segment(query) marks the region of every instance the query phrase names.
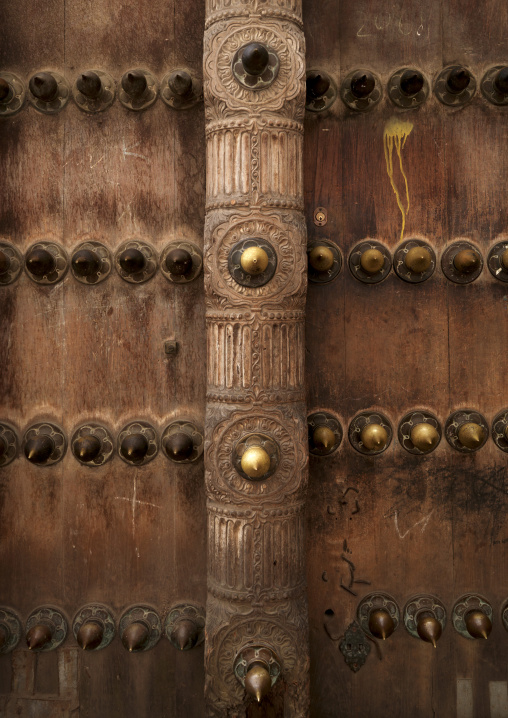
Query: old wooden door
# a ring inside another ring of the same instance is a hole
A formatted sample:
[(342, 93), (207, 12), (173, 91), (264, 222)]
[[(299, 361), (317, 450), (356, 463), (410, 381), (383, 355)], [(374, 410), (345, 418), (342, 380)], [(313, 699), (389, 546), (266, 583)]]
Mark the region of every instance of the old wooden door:
[(127, 5), (119, 0), (21, 0), (3, 4), (0, 73), (0, 138), (3, 196), (0, 212), (0, 487), (0, 715), (21, 716), (297, 718), (373, 717), (508, 718), (508, 595), (505, 512), (508, 404), (504, 388), (507, 334), (508, 218), (505, 206), (508, 7), (500, 0), (487, 0), (479, 18), (476, 3), (455, 0), (401, 1), (277, 0), (141, 1)]

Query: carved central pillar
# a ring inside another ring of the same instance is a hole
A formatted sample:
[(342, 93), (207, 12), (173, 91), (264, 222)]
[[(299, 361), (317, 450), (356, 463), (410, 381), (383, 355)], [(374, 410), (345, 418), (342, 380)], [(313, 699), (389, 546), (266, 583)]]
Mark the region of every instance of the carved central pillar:
[(209, 531), (208, 593), (206, 639), (206, 696), (209, 716), (243, 718), (251, 701), (265, 700), (287, 718), (308, 716), (308, 654), (304, 543), (304, 513), (307, 476), (307, 428), (304, 389), (304, 317), (306, 286), (306, 232), (303, 211), (302, 151), (305, 96), (305, 53), (300, 0), (207, 0), (207, 18), (204, 45), (204, 84), (207, 144), (207, 211), (205, 227), (205, 278), (208, 343), (208, 387), (205, 462)]

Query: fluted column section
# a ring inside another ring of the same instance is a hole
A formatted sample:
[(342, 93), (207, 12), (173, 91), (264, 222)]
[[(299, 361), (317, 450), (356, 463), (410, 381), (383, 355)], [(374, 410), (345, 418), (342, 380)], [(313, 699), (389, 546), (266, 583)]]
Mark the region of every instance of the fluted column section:
[[(284, 718), (308, 716), (308, 654), (304, 548), (304, 507), (307, 477), (307, 430), (304, 397), (304, 315), (306, 288), (306, 233), (303, 211), (302, 150), (305, 95), (305, 50), (301, 19), (301, 0), (207, 0), (207, 17), (204, 44), (204, 84), (207, 144), (207, 211), (205, 227), (205, 278), (208, 343), (208, 387), (205, 462), (209, 530), (208, 591), (206, 641), (206, 695), (208, 716), (244, 718), (249, 700), (234, 672), (235, 657), (246, 644), (268, 646), (277, 656), (282, 669), (270, 699), (283, 708)], [(230, 273), (232, 249), (251, 237), (269, 244), (277, 258), (274, 276), (263, 286), (244, 286)], [(256, 91), (244, 86), (235, 76), (232, 63), (239, 50), (253, 41), (264, 45), (278, 58), (278, 70), (271, 83)], [(275, 446), (278, 460), (274, 473), (265, 480), (251, 481), (237, 471), (239, 444), (250, 434), (263, 435)]]

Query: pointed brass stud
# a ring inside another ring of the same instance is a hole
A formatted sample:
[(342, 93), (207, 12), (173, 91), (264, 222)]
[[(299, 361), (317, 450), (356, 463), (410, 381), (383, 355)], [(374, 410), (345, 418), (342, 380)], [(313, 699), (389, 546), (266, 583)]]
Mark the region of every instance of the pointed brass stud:
[(432, 255), (426, 247), (418, 246), (410, 249), (406, 254), (404, 262), (406, 266), (411, 272), (418, 273), (426, 272), (430, 268), (432, 261)]
[(329, 247), (323, 245), (320, 245), (313, 247), (309, 254), (309, 262), (312, 268), (319, 272), (325, 272), (332, 268), (334, 263), (334, 255), (332, 251)]
[(132, 622), (123, 631), (121, 639), (124, 646), (129, 652), (136, 652), (144, 649), (149, 637), (149, 628), (145, 623), (139, 622)]
[(365, 99), (373, 92), (376, 83), (373, 74), (367, 71), (360, 71), (355, 73), (351, 79), (350, 86), (351, 92), (356, 99)]
[(368, 627), (373, 636), (380, 639), (385, 640), (392, 635), (395, 629), (395, 624), (391, 615), (386, 609), (380, 608), (378, 609), (374, 609), (370, 612), (368, 622)]
[(481, 258), (478, 252), (472, 249), (463, 249), (456, 254), (453, 260), (454, 267), (459, 273), (466, 274), (471, 274), (477, 271), (481, 264)]
[(29, 650), (40, 650), (50, 642), (53, 636), (53, 631), (48, 624), (37, 624), (28, 630), (26, 636), (26, 640)]
[(55, 444), (52, 438), (48, 435), (41, 434), (33, 438), (28, 439), (25, 444), (24, 451), (26, 458), (32, 463), (40, 465), (46, 463), (51, 456), (55, 449)]
[(306, 81), (306, 91), (308, 100), (322, 97), (326, 94), (330, 87), (330, 79), (326, 73), (316, 71), (312, 71), (307, 74)]
[(85, 71), (77, 78), (76, 85), (77, 89), (88, 99), (95, 100), (99, 97), (102, 91), (102, 83), (101, 79), (97, 73), (93, 71)]
[(436, 649), (437, 643), (442, 634), (442, 626), (435, 616), (428, 612), (425, 612), (418, 617), (417, 626), (417, 632), (421, 639), (432, 644)]
[(244, 250), (241, 255), (240, 262), (242, 268), (248, 275), (255, 276), (261, 274), (268, 268), (269, 258), (267, 253), (262, 247), (252, 246)]
[(76, 457), (79, 461), (86, 462), (92, 461), (101, 453), (102, 444), (96, 436), (90, 435), (85, 435), (76, 440), (73, 445), (73, 450)]
[(124, 271), (130, 274), (135, 274), (142, 271), (145, 267), (146, 263), (146, 259), (144, 254), (140, 250), (133, 247), (129, 247), (120, 253), (118, 260), (121, 267)]
[(168, 436), (164, 443), (164, 446), (168, 457), (174, 461), (178, 462), (186, 460), (191, 456), (194, 450), (194, 444), (192, 438), (187, 434), (183, 432), (176, 432)]
[(436, 428), (431, 424), (426, 422), (422, 422), (415, 425), (411, 430), (410, 437), (413, 444), (421, 451), (425, 453), (431, 452), (437, 445), (440, 439), (440, 435)]
[(328, 453), (334, 448), (336, 441), (335, 434), (332, 429), (326, 426), (317, 426), (314, 431), (312, 436), (314, 445), (317, 449), (322, 450)]
[(99, 621), (89, 620), (83, 623), (78, 632), (76, 638), (79, 646), (84, 650), (94, 650), (101, 644), (104, 636), (104, 627)]
[(80, 249), (74, 253), (71, 261), (73, 272), (80, 277), (88, 277), (98, 272), (100, 268), (101, 263), (100, 259), (96, 253), (88, 249)]
[(186, 249), (175, 247), (177, 248), (172, 249), (167, 253), (165, 261), (166, 267), (168, 271), (171, 275), (181, 276), (185, 276), (191, 271), (193, 263), (191, 254)]
[(171, 91), (176, 95), (180, 97), (186, 97), (192, 93), (193, 83), (191, 75), (187, 72), (183, 70), (177, 70), (169, 75), (168, 84)]
[(471, 82), (471, 73), (464, 67), (457, 66), (450, 69), (446, 83), (448, 92), (455, 94), (459, 94), (468, 88)]
[(492, 629), (492, 623), (489, 617), (481, 610), (471, 610), (465, 615), (464, 620), (468, 632), (474, 639), (488, 639)]
[(466, 422), (459, 427), (458, 432), (458, 438), (463, 447), (473, 450), (477, 449), (485, 440), (485, 433), (483, 427), (476, 423), (472, 422)]
[(32, 76), (29, 82), (29, 89), (33, 96), (44, 102), (50, 102), (56, 99), (58, 95), (58, 82), (52, 73), (46, 72), (40, 72), (33, 76)]
[(418, 94), (423, 89), (425, 81), (422, 73), (417, 70), (407, 69), (409, 70), (404, 71), (400, 78), (400, 89), (403, 94), (408, 97), (412, 97)]
[(40, 247), (35, 247), (26, 255), (25, 264), (29, 273), (39, 278), (52, 273), (56, 267), (55, 259), (49, 251)]
[(243, 49), (242, 58), (242, 64), (246, 73), (253, 76), (260, 76), (267, 69), (269, 61), (269, 54), (266, 46), (260, 43), (254, 42), (249, 44)]
[(255, 698), (255, 699), (259, 704), (263, 699), (271, 690), (271, 678), (268, 670), (262, 662), (255, 662), (249, 668), (245, 677), (245, 687), (247, 694)]
[(386, 447), (388, 440), (388, 434), (385, 428), (379, 424), (366, 424), (362, 430), (360, 436), (362, 442), (365, 448), (369, 451), (380, 451)]
[(149, 443), (146, 437), (140, 433), (126, 435), (121, 444), (120, 451), (123, 457), (130, 463), (136, 464), (142, 462), (145, 458), (148, 452), (149, 447)]
[(264, 448), (260, 446), (250, 446), (244, 452), (241, 459), (241, 467), (244, 473), (251, 479), (258, 479), (264, 476), (269, 471), (271, 464), (270, 456)]
[(182, 651), (191, 649), (196, 643), (199, 637), (199, 628), (193, 620), (182, 618), (176, 622), (176, 623), (170, 637), (171, 642)]
[(382, 270), (385, 262), (385, 259), (381, 251), (377, 249), (368, 249), (362, 253), (360, 260), (361, 269), (369, 275), (374, 275)]
[(128, 96), (134, 99), (141, 99), (147, 90), (148, 84), (145, 73), (141, 70), (132, 70), (125, 73), (122, 78), (121, 83), (122, 88)]

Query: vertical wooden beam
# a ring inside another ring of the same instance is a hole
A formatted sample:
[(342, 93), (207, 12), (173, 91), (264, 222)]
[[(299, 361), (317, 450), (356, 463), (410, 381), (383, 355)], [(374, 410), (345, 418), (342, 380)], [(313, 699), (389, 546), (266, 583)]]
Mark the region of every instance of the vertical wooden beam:
[[(249, 716), (249, 699), (234, 672), (235, 660), (245, 645), (265, 646), (275, 652), (282, 672), (266, 702), (287, 718), (308, 716), (308, 656), (304, 542), (304, 510), (307, 476), (307, 429), (304, 396), (304, 318), (306, 287), (306, 232), (303, 211), (302, 151), (305, 96), (305, 51), (299, 0), (208, 0), (204, 48), (204, 81), (207, 146), (207, 212), (205, 226), (205, 279), (208, 343), (208, 384), (205, 465), (208, 506), (209, 539), (206, 662), (206, 697), (209, 716)], [(243, 286), (230, 273), (232, 248), (249, 237), (270, 244), (277, 261), (273, 277), (263, 286)], [(263, 43), (279, 60), (278, 74), (269, 86), (254, 90), (244, 87), (232, 71), (236, 52), (251, 42)], [(235, 461), (243, 439), (250, 434), (265, 435), (276, 449), (279, 458), (274, 473), (266, 480), (250, 481), (238, 472)]]

